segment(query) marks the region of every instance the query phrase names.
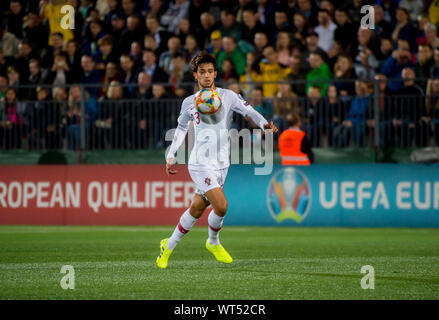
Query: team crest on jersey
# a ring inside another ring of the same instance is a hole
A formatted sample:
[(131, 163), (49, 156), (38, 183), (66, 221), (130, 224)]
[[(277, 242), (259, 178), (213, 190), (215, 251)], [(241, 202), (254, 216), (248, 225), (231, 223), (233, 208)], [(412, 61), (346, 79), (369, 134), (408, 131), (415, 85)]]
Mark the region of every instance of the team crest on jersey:
[(211, 179), (207, 177), (206, 177), (204, 181), (209, 187), (211, 183)]
[(243, 105), (246, 106), (250, 105), (249, 104), (242, 96), (241, 94), (238, 94), (238, 97), (243, 101)]

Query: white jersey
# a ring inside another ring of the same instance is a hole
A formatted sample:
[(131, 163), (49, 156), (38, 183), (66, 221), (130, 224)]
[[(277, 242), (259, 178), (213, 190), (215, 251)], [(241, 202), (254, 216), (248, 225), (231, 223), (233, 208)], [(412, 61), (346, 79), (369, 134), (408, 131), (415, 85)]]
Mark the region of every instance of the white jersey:
[[(233, 112), (237, 112), (245, 117), (250, 116), (254, 122), (262, 128), (267, 121), (249, 105), (249, 103), (232, 91), (227, 89), (216, 88), (222, 103), (221, 108), (214, 115), (204, 115), (199, 113), (195, 107), (195, 103), (194, 99), (198, 92), (184, 99), (178, 119), (178, 129), (187, 131), (190, 120), (194, 125), (194, 147), (189, 158), (188, 166), (190, 170), (220, 170), (229, 167), (230, 163), (229, 157), (230, 151), (230, 145), (229, 130), (231, 125)], [(175, 137), (168, 158), (175, 153), (180, 144), (174, 146)]]

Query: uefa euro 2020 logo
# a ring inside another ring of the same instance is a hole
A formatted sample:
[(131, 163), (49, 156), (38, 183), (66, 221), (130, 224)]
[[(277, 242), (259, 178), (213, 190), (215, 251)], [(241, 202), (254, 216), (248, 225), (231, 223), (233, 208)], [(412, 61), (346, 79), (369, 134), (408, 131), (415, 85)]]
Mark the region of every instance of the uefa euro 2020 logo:
[(293, 167), (286, 167), (274, 174), (270, 182), (267, 192), (267, 203), (270, 213), (274, 220), (280, 223), (287, 219), (290, 219), (300, 223), (306, 218), (311, 204), (311, 191), (307, 177), (299, 170)]

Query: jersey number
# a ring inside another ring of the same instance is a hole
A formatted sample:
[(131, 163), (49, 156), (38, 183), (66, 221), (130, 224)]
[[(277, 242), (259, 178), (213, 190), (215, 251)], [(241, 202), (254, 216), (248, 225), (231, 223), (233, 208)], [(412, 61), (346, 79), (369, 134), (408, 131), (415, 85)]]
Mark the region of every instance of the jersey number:
[[(196, 124), (200, 124), (200, 121), (199, 112), (195, 112), (194, 116), (193, 117), (193, 118), (196, 123)], [(195, 120), (194, 118), (195, 116)]]

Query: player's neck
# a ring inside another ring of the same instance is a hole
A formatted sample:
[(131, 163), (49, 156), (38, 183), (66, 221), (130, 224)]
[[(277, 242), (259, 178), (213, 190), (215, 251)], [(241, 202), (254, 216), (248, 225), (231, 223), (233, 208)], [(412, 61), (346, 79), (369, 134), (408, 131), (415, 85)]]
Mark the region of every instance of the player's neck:
[(216, 87), (214, 82), (210, 87), (206, 87), (202, 86), (199, 84), (198, 83), (199, 89), (200, 90), (205, 89), (209, 89), (216, 90)]

